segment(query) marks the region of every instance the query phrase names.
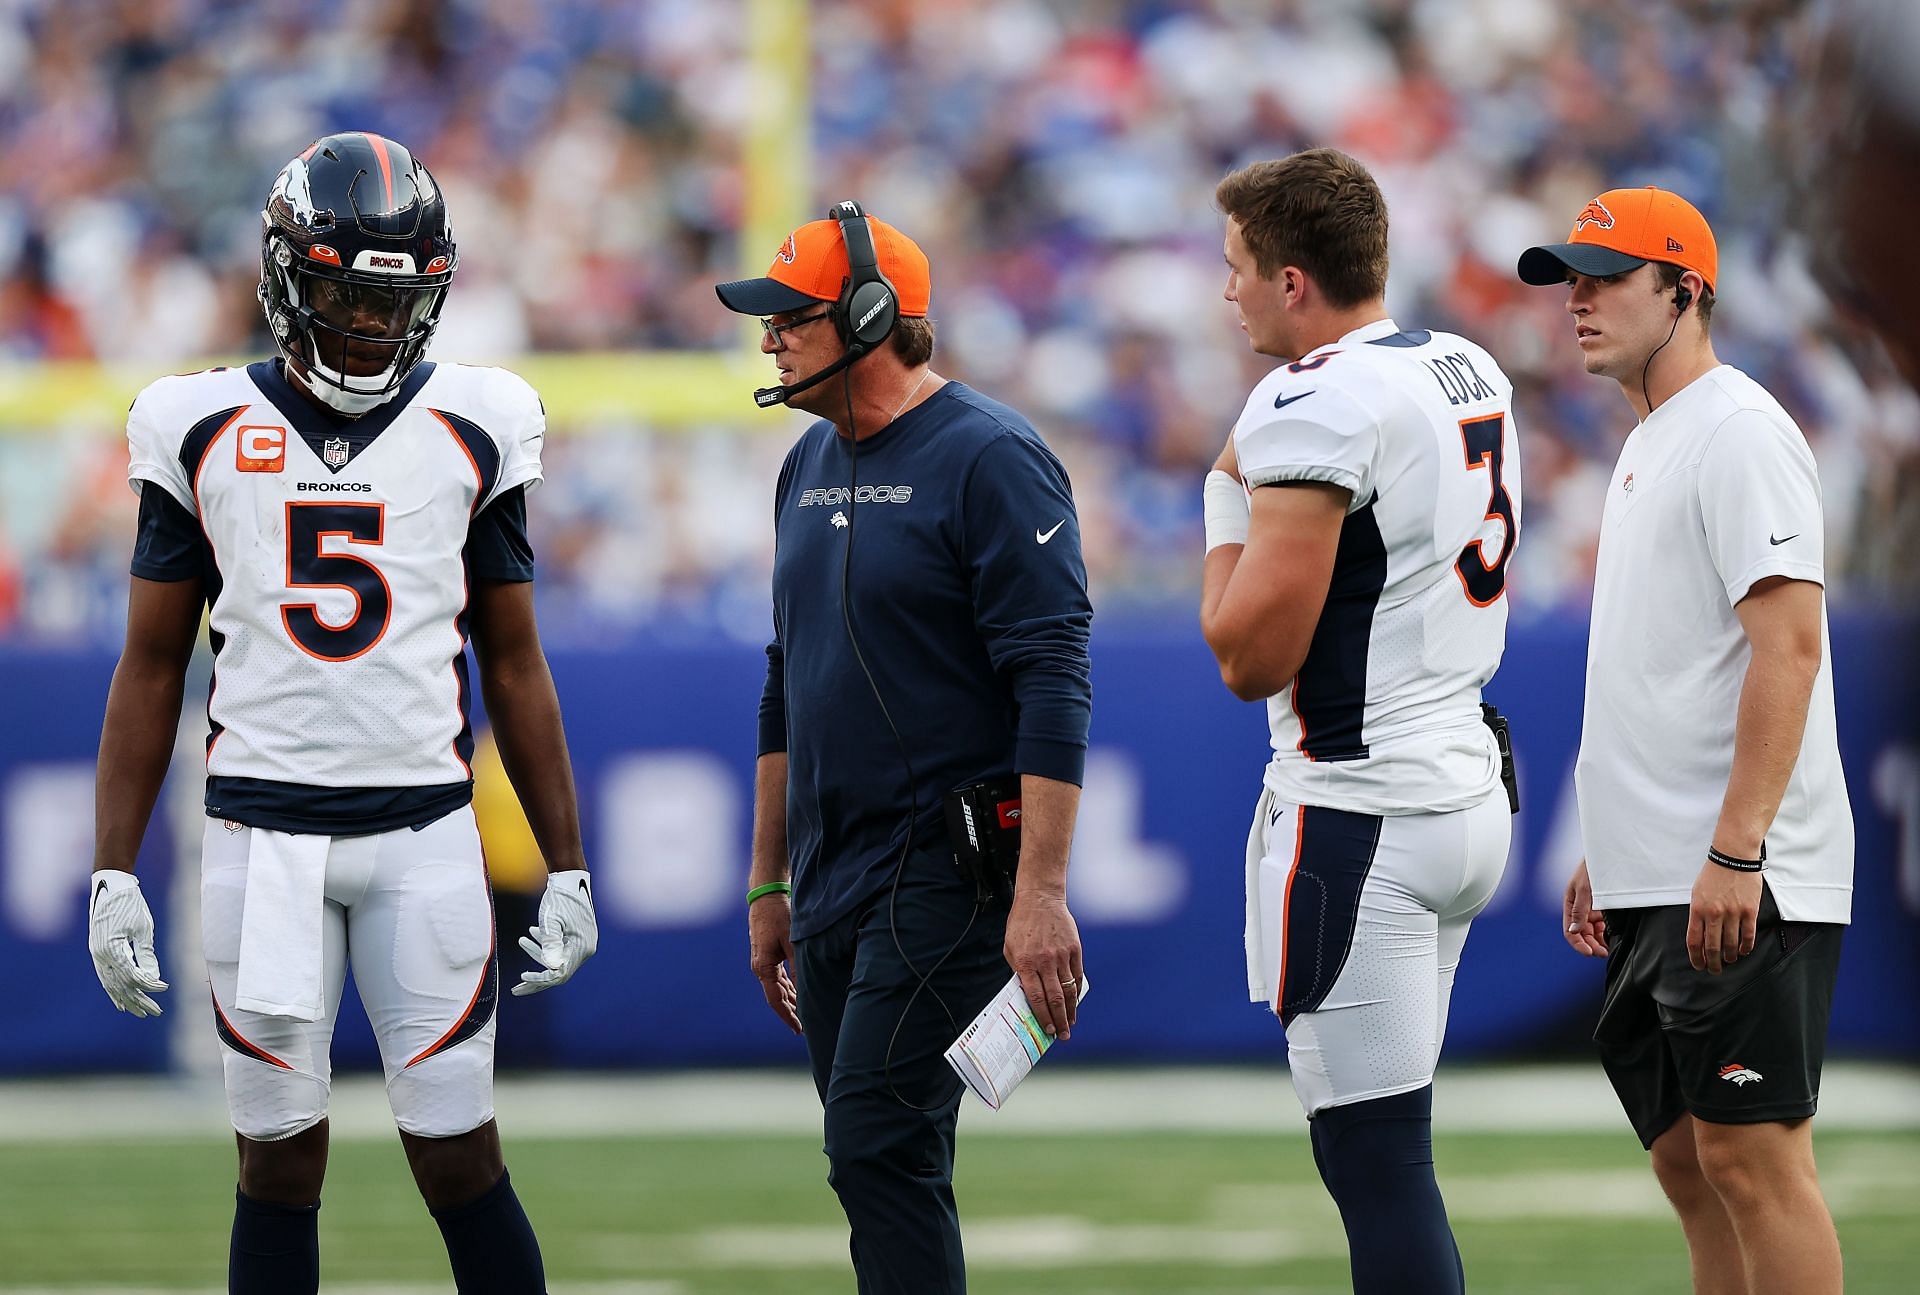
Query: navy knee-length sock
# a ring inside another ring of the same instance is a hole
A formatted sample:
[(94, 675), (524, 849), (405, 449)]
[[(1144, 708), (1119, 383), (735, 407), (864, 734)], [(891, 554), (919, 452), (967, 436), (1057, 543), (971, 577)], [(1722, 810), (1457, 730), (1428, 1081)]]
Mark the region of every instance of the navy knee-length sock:
[(1310, 1120), (1317, 1167), (1341, 1214), (1348, 1238), (1355, 1295), (1458, 1295), (1465, 1290), (1463, 1270), (1435, 1177), (1431, 1138), (1431, 1085), (1413, 1092), (1323, 1109)]
[(236, 1189), (236, 1209), (230, 1244), (229, 1295), (316, 1295), (319, 1288), (318, 1203), (308, 1206), (290, 1206), (255, 1200)]
[(512, 1188), (509, 1175), (504, 1172), (498, 1182), (478, 1199), (460, 1207), (431, 1211), (445, 1241), (459, 1295), (545, 1295), (544, 1272), (539, 1245), (529, 1221)]

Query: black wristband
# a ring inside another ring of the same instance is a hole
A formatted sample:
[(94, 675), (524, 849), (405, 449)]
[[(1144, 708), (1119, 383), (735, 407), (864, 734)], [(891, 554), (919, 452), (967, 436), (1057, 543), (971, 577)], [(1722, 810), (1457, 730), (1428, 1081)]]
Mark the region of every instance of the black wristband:
[(1709, 860), (1715, 864), (1739, 872), (1759, 872), (1764, 870), (1766, 854), (1764, 840), (1761, 845), (1760, 858), (1751, 860), (1739, 859), (1724, 853), (1711, 846), (1707, 853)]

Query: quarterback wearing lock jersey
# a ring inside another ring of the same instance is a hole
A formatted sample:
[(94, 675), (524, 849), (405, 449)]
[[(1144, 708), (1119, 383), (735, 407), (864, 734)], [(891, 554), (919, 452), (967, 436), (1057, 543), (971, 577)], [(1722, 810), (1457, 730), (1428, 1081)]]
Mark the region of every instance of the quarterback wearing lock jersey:
[(1267, 704), (1273, 747), (1247, 848), (1245, 936), (1249, 989), (1284, 1025), (1292, 1083), (1311, 1124), (1315, 1164), (1343, 1215), (1355, 1292), (1459, 1292), (1465, 1281), (1433, 1172), (1430, 1139), (1432, 1084), (1454, 978), (1470, 924), (1493, 895), (1507, 860), (1510, 806), (1496, 728), (1480, 701), (1505, 648), (1506, 573), (1520, 525), (1519, 467), (1509, 382), (1487, 352), (1458, 335), (1401, 328), (1386, 312), (1387, 210), (1373, 176), (1346, 154), (1321, 148), (1229, 174), (1215, 193), (1226, 220), (1227, 290), (1253, 351), (1285, 361), (1254, 388), (1206, 485), (1207, 542), (1201, 624), (1232, 692)]
[(1300, 670), (1266, 702), (1273, 740), (1264, 783), (1278, 799), (1376, 815), (1448, 812), (1480, 804), (1499, 781), (1498, 751), (1479, 708), (1481, 690), (1503, 655), (1507, 617), (1505, 575), (1518, 522), (1517, 440), (1509, 407), (1511, 386), (1495, 361), (1475, 343), (1453, 334), (1403, 329), (1381, 318), (1274, 370), (1254, 388), (1235, 427), (1234, 444), (1246, 489), (1299, 481), (1322, 483), (1346, 492), (1346, 512), (1328, 596)]
[(281, 353), (275, 361), (159, 379), (129, 411), (130, 478), (141, 499), (126, 647), (114, 679), (101, 740), (90, 942), (98, 974), (116, 1006), (141, 1016), (159, 1014), (152, 919), (131, 869), (170, 755), (188, 659), (204, 606), (215, 664), (209, 698), (201, 909), (212, 1011), (240, 1155), (229, 1290), (277, 1295), (318, 1290), (317, 1207), (326, 1164), (330, 1042), (348, 964), (379, 1043), (389, 1098), (416, 1181), (442, 1231), (460, 1292), (542, 1292), (540, 1250), (506, 1173), (491, 1105), (498, 967), (490, 895), (473, 814), (467, 640), (506, 765), (552, 873), (538, 925), (521, 944), (540, 964), (514, 992), (563, 983), (594, 950), (597, 937), (559, 708), (534, 623), (524, 494), (540, 480), (544, 411), (530, 386), (506, 371), (423, 361), (457, 259), (438, 186), (404, 147), (375, 135), (348, 133), (321, 138), (281, 171), (263, 214), (261, 299)]

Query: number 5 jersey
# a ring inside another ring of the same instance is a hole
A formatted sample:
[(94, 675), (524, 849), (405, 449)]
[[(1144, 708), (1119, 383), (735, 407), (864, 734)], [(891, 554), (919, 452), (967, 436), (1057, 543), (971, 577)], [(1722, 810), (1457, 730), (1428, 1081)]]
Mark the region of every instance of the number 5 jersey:
[(377, 832), (429, 822), (470, 800), (472, 741), (465, 653), (470, 586), (475, 579), (531, 580), (532, 554), (526, 543), (523, 489), (538, 481), (545, 414), (533, 389), (506, 370), (422, 362), (391, 401), (354, 420), (325, 414), (288, 384), (278, 360), (159, 379), (140, 394), (129, 412), (130, 480), (143, 499), (133, 575), (165, 581), (199, 575), (205, 583), (215, 672), (208, 702), (207, 807), (215, 817), (281, 831), (344, 834)]

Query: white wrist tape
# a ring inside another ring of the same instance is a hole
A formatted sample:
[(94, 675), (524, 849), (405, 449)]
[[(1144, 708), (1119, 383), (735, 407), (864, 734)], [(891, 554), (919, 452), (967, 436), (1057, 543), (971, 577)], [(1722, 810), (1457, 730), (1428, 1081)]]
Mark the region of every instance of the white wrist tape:
[(1203, 510), (1207, 552), (1226, 544), (1246, 544), (1248, 536), (1250, 517), (1250, 502), (1244, 484), (1226, 472), (1216, 469), (1208, 473), (1203, 488)]

